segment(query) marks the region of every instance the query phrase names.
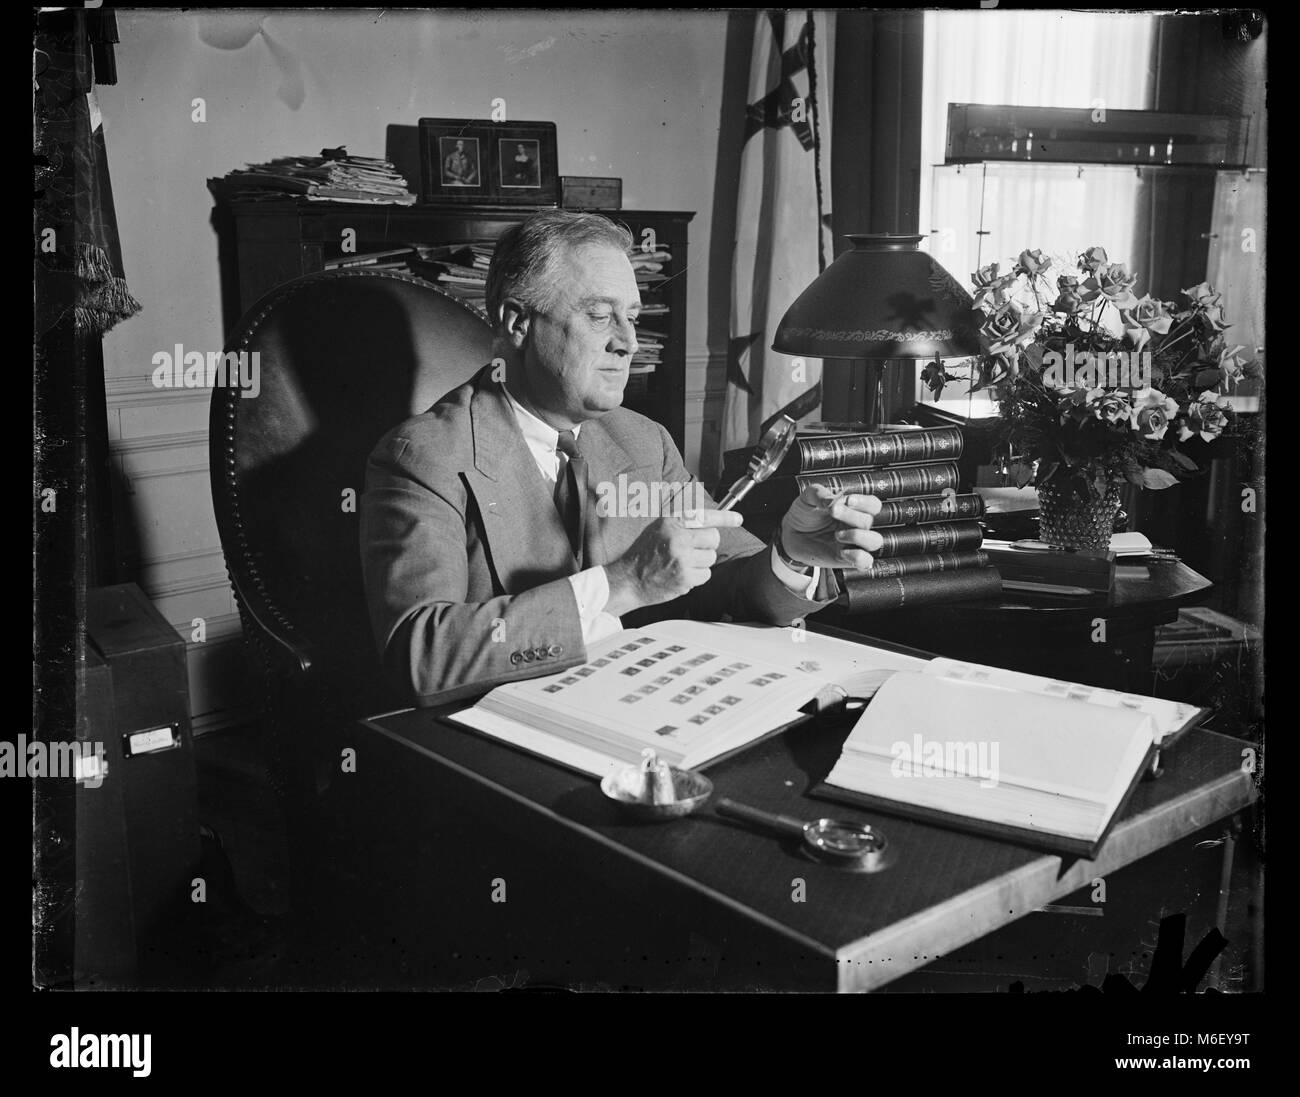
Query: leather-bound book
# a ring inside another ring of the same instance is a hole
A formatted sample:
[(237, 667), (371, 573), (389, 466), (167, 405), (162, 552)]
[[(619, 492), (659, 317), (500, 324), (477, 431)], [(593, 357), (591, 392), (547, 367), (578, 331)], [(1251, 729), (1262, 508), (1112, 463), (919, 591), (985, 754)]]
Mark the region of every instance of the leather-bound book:
[(995, 567), (974, 567), (956, 570), (888, 577), (870, 577), (868, 572), (848, 572), (843, 574), (841, 598), (851, 614), (878, 612), (911, 606), (960, 601), (999, 596), (1001, 592), (1001, 577)]

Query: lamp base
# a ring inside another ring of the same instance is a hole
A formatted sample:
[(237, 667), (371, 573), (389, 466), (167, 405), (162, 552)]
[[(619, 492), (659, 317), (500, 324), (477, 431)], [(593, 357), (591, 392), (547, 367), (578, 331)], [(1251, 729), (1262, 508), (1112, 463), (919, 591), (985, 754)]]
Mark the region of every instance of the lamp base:
[(888, 360), (874, 359), (869, 360), (837, 362), (831, 369), (828, 362), (823, 368), (823, 391), (822, 416), (825, 421), (860, 423), (860, 430), (877, 431), (885, 429), (889, 424), (894, 384), (898, 377), (887, 375)]

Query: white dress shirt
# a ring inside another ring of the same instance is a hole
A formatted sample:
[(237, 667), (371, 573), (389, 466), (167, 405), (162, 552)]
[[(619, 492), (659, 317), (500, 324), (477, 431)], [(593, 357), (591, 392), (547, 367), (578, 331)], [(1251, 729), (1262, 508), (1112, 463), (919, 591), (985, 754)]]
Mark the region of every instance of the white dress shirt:
[[(568, 577), (574, 593), (582, 627), (584, 644), (589, 644), (620, 630), (622, 626), (619, 618), (605, 611), (610, 593), (607, 574), (603, 565), (586, 569)], [(568, 459), (556, 449), (559, 432), (518, 403), (503, 385), (509, 403), (530, 451), (545, 482), (553, 489)], [(808, 599), (812, 598), (818, 586), (821, 569), (814, 567), (811, 575), (805, 575), (788, 567), (778, 558), (774, 546), (771, 550), (772, 571), (788, 589)], [(579, 425), (574, 428), (575, 442), (583, 427)]]

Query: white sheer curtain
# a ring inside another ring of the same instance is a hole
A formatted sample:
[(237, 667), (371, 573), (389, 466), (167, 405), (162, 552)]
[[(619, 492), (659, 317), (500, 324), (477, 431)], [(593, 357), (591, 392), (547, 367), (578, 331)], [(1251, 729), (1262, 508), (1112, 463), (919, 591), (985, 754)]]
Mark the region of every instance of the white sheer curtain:
[[(1095, 108), (1099, 99), (1107, 109), (1148, 109), (1148, 77), (1155, 19), (1154, 15), (976, 10), (931, 12), (925, 14), (920, 231), (931, 234), (925, 246), (964, 285), (980, 264), (1013, 258), (1026, 247), (1066, 256), (1094, 244), (1104, 245), (1114, 260), (1128, 261), (1135, 228), (1139, 179), (1133, 166), (1002, 163), (944, 166), (948, 104), (956, 102), (1052, 107)], [(996, 408), (978, 395), (969, 404), (963, 387), (949, 386), (943, 403), (960, 402), (963, 414), (992, 414)]]
[[(1264, 367), (1265, 351), (1264, 315), (1267, 181), (1265, 171), (1254, 170), (1247, 172), (1219, 172), (1216, 177), (1211, 244), (1208, 258), (1207, 279), (1222, 295), (1225, 315), (1232, 325), (1225, 334), (1228, 344), (1245, 347), (1244, 358), (1258, 360), (1261, 376)], [(1259, 406), (1260, 382), (1251, 380), (1240, 384), (1231, 396), (1237, 411), (1257, 411)]]

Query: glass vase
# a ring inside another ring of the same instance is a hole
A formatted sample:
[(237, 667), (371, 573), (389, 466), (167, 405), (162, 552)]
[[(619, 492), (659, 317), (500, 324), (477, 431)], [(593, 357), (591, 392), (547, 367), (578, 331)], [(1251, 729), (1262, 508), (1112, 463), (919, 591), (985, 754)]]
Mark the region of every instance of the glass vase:
[(1054, 546), (1071, 550), (1105, 551), (1109, 546), (1121, 499), (1119, 485), (1109, 485), (1104, 496), (1098, 498), (1090, 488), (1084, 493), (1076, 493), (1067, 486), (1048, 483), (1038, 487), (1040, 518), (1040, 539)]

